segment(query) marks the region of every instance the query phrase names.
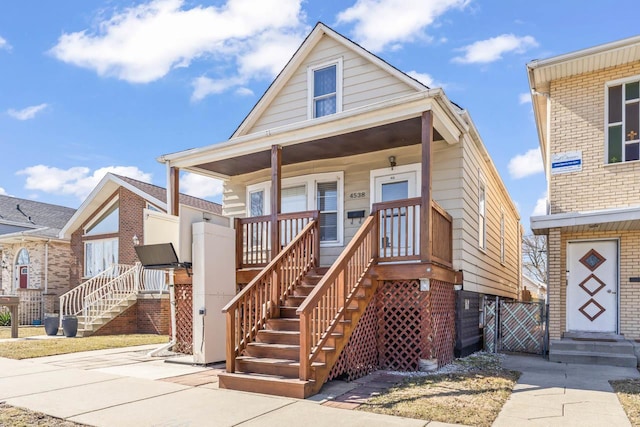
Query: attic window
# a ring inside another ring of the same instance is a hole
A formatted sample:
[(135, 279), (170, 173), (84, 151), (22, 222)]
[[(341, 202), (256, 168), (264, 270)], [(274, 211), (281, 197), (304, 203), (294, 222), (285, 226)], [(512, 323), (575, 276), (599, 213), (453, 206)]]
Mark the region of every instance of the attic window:
[(309, 96), (308, 115), (311, 118), (317, 118), (336, 113), (342, 111), (342, 60), (340, 57), (337, 61), (329, 62), (308, 68), (308, 92)]
[(103, 234), (118, 233), (119, 229), (119, 202), (117, 199), (116, 201), (96, 215), (96, 219), (85, 228), (85, 235), (96, 235)]

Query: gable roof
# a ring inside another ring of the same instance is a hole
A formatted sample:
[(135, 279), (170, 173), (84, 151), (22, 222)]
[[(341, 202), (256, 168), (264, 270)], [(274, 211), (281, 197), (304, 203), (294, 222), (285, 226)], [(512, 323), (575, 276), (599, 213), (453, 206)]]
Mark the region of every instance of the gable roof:
[(423, 91), (430, 88), (421, 83), (346, 37), (338, 33), (323, 23), (319, 21), (296, 51), (288, 62), (231, 136), (233, 138), (244, 135), (252, 128), (260, 117), (308, 56), (325, 35), (373, 63), (406, 84), (418, 91)]
[[(62, 237), (69, 238), (72, 232), (82, 225), (119, 187), (123, 187), (156, 206), (166, 211), (166, 190), (161, 187), (131, 178), (109, 173), (108, 172), (87, 197), (75, 213), (62, 228), (59, 234)], [(184, 194), (180, 193), (179, 200), (180, 204), (216, 214), (222, 214), (222, 206), (216, 203)]]
[(0, 240), (4, 237), (15, 237), (15, 234), (27, 233), (32, 236), (45, 238), (56, 237), (58, 233), (75, 212), (75, 209), (68, 207), (8, 196), (0, 195)]

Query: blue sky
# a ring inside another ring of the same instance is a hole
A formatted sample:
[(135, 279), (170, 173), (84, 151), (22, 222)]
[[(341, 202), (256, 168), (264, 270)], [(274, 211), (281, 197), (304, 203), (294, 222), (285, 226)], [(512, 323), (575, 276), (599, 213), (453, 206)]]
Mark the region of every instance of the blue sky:
[[(470, 113), (528, 229), (528, 216), (544, 207), (546, 185), (542, 170), (525, 69), (526, 62), (637, 35), (637, 1), (617, 0), (615, 10), (606, 1), (538, 1), (533, 4), (529, 1), (435, 0), (346, 0), (342, 1), (258, 0), (194, 1), (183, 0), (101, 1), (71, 0), (59, 1), (13, 0), (0, 3), (0, 194), (77, 207), (107, 170), (165, 186), (165, 169), (155, 160), (159, 155), (225, 141), (251, 108), (315, 23), (321, 21), (432, 87), (442, 86), (449, 97)], [(220, 184), (183, 175), (181, 190), (219, 202)]]

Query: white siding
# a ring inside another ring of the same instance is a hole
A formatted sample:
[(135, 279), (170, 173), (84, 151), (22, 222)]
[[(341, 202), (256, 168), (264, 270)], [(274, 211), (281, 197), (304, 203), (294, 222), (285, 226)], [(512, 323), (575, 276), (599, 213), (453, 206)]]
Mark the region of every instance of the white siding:
[(343, 111), (371, 104), (415, 92), (415, 90), (395, 77), (331, 38), (325, 35), (318, 43), (300, 66), (247, 133), (252, 133), (293, 123), (307, 120), (307, 68), (311, 65), (327, 62), (341, 57), (343, 61)]

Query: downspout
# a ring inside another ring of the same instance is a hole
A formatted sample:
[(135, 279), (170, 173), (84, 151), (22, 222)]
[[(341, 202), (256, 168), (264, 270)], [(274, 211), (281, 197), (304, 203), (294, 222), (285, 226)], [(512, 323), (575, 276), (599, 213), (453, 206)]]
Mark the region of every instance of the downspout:
[(174, 278), (174, 269), (170, 269), (168, 273), (169, 275), (169, 282), (170, 306), (171, 328), (171, 341), (164, 345), (147, 353), (147, 357), (154, 357), (158, 355), (158, 354), (171, 348), (176, 344), (177, 340), (176, 327), (177, 329), (176, 314), (176, 303), (175, 299)]

